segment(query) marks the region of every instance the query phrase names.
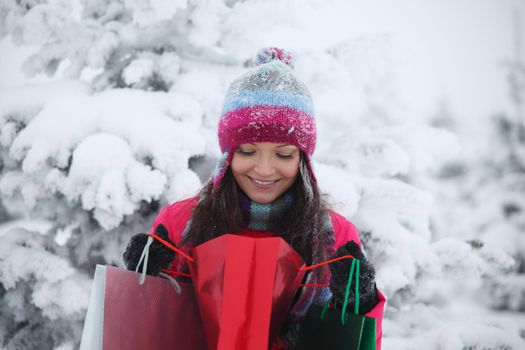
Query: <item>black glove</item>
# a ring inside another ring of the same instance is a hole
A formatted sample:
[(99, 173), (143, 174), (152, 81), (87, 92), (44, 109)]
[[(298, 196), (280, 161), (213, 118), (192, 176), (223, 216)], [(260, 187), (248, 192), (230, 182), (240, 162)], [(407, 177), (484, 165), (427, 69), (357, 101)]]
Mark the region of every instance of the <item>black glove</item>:
[[(155, 276), (158, 275), (161, 270), (168, 268), (175, 257), (176, 253), (162, 243), (155, 239), (154, 240), (149, 249), (149, 254), (146, 274)], [(140, 233), (133, 236), (129, 242), (123, 256), (124, 262), (128, 270), (135, 271), (143, 250), (148, 240), (148, 234)], [(155, 234), (159, 236), (173, 245), (176, 245), (168, 238), (168, 232), (164, 225), (160, 224), (155, 228)]]
[[(335, 258), (347, 255), (351, 255), (355, 258), (360, 260), (359, 293), (359, 313), (364, 314), (370, 311), (377, 303), (377, 293), (375, 281), (375, 271), (372, 265), (364, 255), (355, 241), (350, 241), (339, 248), (331, 258)], [(341, 306), (344, 301), (349, 272), (352, 261), (352, 259), (347, 259), (329, 264), (332, 276), (329, 287), (336, 301)], [(355, 276), (353, 276), (349, 294), (347, 310), (354, 310), (355, 304)]]

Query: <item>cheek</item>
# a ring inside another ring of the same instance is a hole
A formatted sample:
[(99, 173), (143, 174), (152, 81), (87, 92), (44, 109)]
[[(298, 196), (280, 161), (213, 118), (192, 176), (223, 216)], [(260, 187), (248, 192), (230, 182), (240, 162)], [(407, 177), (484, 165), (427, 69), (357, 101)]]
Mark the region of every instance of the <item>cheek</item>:
[(239, 175), (247, 172), (250, 168), (250, 163), (247, 159), (237, 156), (237, 154), (234, 154), (230, 165), (231, 169), (234, 174), (235, 175)]
[(299, 172), (299, 162), (297, 162), (293, 164), (289, 164), (288, 166), (282, 168), (281, 170), (281, 174), (285, 177), (291, 179), (295, 179), (296, 177)]

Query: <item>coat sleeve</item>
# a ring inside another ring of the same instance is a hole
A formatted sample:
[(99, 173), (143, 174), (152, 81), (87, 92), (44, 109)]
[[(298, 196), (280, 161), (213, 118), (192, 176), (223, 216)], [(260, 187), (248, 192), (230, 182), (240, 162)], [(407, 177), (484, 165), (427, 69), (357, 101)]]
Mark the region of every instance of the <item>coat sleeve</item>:
[[(358, 232), (354, 225), (344, 217), (334, 212), (331, 212), (332, 224), (334, 229), (335, 239), (335, 250), (349, 241), (354, 240), (361, 248), (361, 243)], [(376, 349), (381, 350), (382, 330), (382, 323), (384, 310), (386, 302), (386, 297), (378, 288), (377, 291), (378, 298), (377, 303), (372, 310), (365, 314), (365, 316), (376, 318)]]
[(180, 240), (183, 232), (191, 217), (192, 211), (199, 198), (195, 197), (176, 202), (163, 207), (155, 219), (150, 232), (154, 232), (156, 230), (157, 226), (161, 224), (165, 226), (168, 231), (170, 240), (177, 244)]

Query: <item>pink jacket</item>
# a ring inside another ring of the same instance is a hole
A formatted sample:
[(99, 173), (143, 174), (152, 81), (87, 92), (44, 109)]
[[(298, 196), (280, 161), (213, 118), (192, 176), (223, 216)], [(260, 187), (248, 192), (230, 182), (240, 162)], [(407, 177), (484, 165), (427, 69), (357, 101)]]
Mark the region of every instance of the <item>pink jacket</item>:
[[(160, 224), (164, 225), (167, 229), (169, 233), (169, 237), (174, 243), (178, 243), (187, 224), (190, 219), (193, 208), (198, 202), (198, 198), (194, 197), (182, 201), (176, 202), (163, 208), (155, 219), (151, 233)], [(359, 235), (354, 225), (341, 215), (331, 211), (330, 213), (335, 236), (335, 241), (334, 248), (337, 249), (352, 239), (361, 247)], [(382, 320), (386, 298), (378, 289), (378, 295), (379, 301), (373, 309), (365, 315), (376, 319), (376, 324), (377, 350), (381, 350), (382, 328)], [(272, 231), (258, 231), (247, 229), (241, 229), (242, 234), (251, 237), (265, 237), (272, 236)]]

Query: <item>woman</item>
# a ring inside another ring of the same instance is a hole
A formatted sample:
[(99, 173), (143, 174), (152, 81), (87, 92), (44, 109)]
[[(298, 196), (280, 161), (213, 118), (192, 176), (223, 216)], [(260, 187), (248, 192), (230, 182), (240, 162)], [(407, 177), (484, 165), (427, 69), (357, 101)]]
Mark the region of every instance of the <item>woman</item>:
[[(380, 349), (382, 316), (385, 299), (375, 286), (374, 269), (361, 252), (359, 236), (354, 226), (342, 216), (330, 210), (321, 197), (310, 161), (316, 142), (316, 130), (310, 93), (304, 84), (297, 79), (292, 68), (292, 56), (282, 49), (268, 48), (260, 51), (256, 60), (257, 66), (234, 81), (227, 94), (218, 128), (218, 137), (223, 154), (212, 179), (204, 186), (199, 195), (164, 207), (154, 222), (152, 231), (168, 239), (186, 251), (209, 240), (226, 233), (234, 233), (254, 237), (280, 236), (290, 244), (303, 258), (308, 265), (322, 262), (334, 257), (350, 254), (361, 260), (360, 291), (360, 312), (376, 318), (377, 330), (377, 349)], [(307, 284), (329, 284), (329, 288), (303, 287), (298, 293), (290, 312), (289, 321), (274, 349), (293, 349), (301, 319), (312, 304), (323, 304), (333, 295), (336, 300), (343, 301), (348, 271), (348, 260), (342, 260), (327, 267), (315, 269), (305, 277)], [(186, 270), (185, 262), (162, 244), (155, 242), (150, 247), (148, 273), (155, 274), (171, 265), (178, 271)], [(124, 261), (129, 269), (135, 269), (147, 238), (143, 233), (133, 237), (124, 255)], [(355, 294), (350, 294), (350, 303), (355, 303)]]

